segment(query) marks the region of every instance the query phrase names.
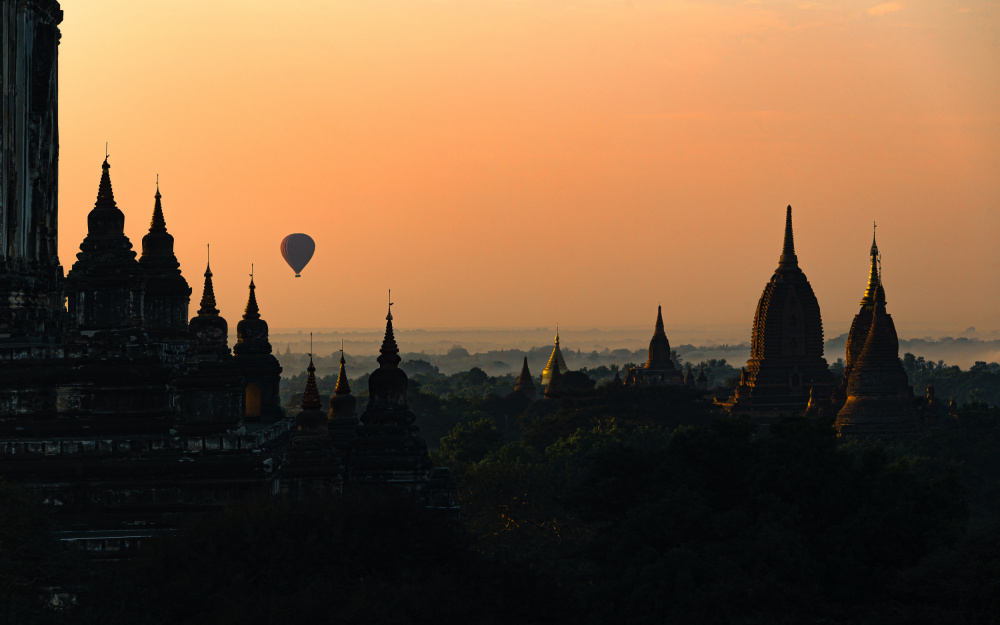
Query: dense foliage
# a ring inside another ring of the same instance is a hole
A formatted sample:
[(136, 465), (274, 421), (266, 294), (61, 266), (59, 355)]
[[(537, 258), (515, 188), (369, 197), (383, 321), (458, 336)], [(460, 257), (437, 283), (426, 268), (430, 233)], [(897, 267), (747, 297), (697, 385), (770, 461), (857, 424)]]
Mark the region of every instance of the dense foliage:
[[(1, 488), (0, 578), (9, 622), (160, 623), (667, 623), (995, 623), (1000, 617), (1000, 409), (985, 402), (962, 403), (957, 416), (913, 439), (884, 442), (838, 440), (830, 421), (788, 417), (763, 430), (748, 420), (725, 417), (707, 394), (681, 388), (627, 389), (599, 384), (589, 375), (563, 386), (553, 399), (534, 402), (499, 385), (512, 383), (474, 369), (458, 375), (413, 374), (410, 398), (424, 436), (440, 438), (431, 455), (437, 465), (452, 466), (462, 510), (460, 526), (395, 492), (349, 493), (341, 500), (299, 506), (277, 501), (255, 501), (199, 521), (177, 535), (147, 545), (141, 557), (94, 579), (75, 605), (57, 611), (45, 606), (52, 586), (74, 570), (66, 552), (54, 551), (45, 522), (23, 493)], [(995, 367), (952, 373), (957, 384), (988, 382)], [(940, 396), (949, 368), (906, 361), (909, 372), (933, 371)]]

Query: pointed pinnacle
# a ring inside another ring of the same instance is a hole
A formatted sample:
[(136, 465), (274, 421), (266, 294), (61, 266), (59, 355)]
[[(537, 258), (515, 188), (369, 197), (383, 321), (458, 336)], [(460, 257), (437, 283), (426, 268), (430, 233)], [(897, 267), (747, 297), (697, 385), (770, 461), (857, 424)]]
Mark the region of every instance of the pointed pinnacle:
[(783, 246), (782, 253), (779, 259), (779, 268), (792, 269), (797, 267), (797, 259), (794, 248), (794, 241), (792, 223), (792, 207), (789, 205), (786, 210), (786, 219)]

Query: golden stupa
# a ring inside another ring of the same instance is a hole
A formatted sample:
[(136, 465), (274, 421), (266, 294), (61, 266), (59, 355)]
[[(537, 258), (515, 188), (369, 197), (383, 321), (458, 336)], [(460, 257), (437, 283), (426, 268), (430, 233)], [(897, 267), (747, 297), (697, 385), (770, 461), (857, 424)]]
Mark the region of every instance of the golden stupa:
[(558, 324), (557, 326), (553, 350), (542, 373), (542, 387), (546, 387), (551, 380), (554, 363), (558, 363), (559, 372), (565, 372), (569, 371), (560, 349), (559, 343)]

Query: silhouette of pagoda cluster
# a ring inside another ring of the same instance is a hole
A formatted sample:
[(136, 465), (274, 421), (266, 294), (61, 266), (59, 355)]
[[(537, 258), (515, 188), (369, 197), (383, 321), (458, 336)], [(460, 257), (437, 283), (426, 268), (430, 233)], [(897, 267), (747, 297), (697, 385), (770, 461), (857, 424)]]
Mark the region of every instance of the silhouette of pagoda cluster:
[(0, 137), (4, 168), (0, 205), (0, 473), (50, 504), (66, 531), (64, 538), (86, 542), (93, 553), (121, 547), (120, 531), (134, 539), (176, 526), (182, 516), (215, 509), (239, 498), (284, 493), (293, 497), (334, 495), (346, 484), (396, 485), (426, 497), (437, 506), (453, 506), (447, 471), (431, 474), (427, 450), (406, 407), (406, 375), (401, 371), (390, 320), (379, 368), (371, 377), (372, 401), (359, 424), (343, 365), (329, 416), (319, 412), (312, 366), (309, 372), (312, 388), (294, 425), (285, 417), (279, 398), (281, 366), (273, 354), (251, 274), (246, 309), (236, 328), (236, 344), (229, 348), (229, 325), (216, 304), (212, 271), (207, 265), (199, 308), (189, 320), (191, 290), (180, 269), (166, 221), (162, 195), (157, 183), (150, 225), (139, 258), (124, 230), (125, 215), (115, 202), (108, 158), (103, 161), (96, 201), (87, 217), (88, 229), (75, 262), (65, 277), (57, 255), (57, 47), (62, 14), (57, 2), (4, 3), (0, 13), (4, 58), (12, 60), (1, 74), (5, 92), (18, 94), (0, 109)]
[(898, 339), (891, 316), (886, 311), (885, 289), (882, 283), (879, 252), (874, 238), (870, 249), (871, 265), (867, 287), (848, 334), (843, 381), (839, 386), (835, 384), (823, 356), (823, 331), (818, 302), (795, 256), (791, 206), (786, 209), (784, 244), (778, 267), (761, 296), (754, 319), (750, 358), (733, 395), (724, 405), (733, 413), (750, 415), (765, 422), (781, 414), (827, 415), (836, 417), (836, 427), (841, 435), (889, 438), (908, 435), (917, 431), (921, 425), (937, 424), (939, 410), (932, 386), (928, 388), (926, 400), (921, 402), (915, 398), (898, 355)]
[(455, 510), (455, 485), (448, 468), (432, 468), (426, 442), (418, 434), (415, 415), (409, 408), (407, 400), (408, 375), (400, 368), (399, 350), (395, 340), (390, 309), (384, 338), (378, 359), (379, 367), (369, 376), (369, 402), (359, 420), (348, 381), (344, 356), (341, 352), (339, 374), (328, 412), (324, 414), (315, 378), (315, 369), (311, 353), (300, 412), (295, 418), (294, 432), (280, 468), (282, 493), (297, 499), (331, 496), (340, 492), (344, 484), (386, 486), (401, 489), (419, 496), (432, 507)]
[[(799, 266), (795, 251), (791, 205), (786, 208), (784, 239), (778, 265), (759, 300), (752, 329), (750, 357), (732, 396), (721, 404), (732, 413), (748, 415), (765, 424), (782, 415), (833, 416), (840, 435), (890, 438), (912, 434), (922, 426), (938, 424), (940, 408), (930, 384), (924, 398), (915, 398), (898, 355), (898, 340), (892, 318), (886, 311), (885, 289), (882, 283), (879, 251), (873, 239), (868, 285), (848, 335), (844, 374), (841, 384), (836, 384), (823, 355), (823, 328), (819, 305), (808, 279)], [(690, 365), (683, 374), (673, 361), (660, 306), (645, 365), (628, 368), (623, 384), (628, 387), (681, 386), (705, 392), (709, 386), (703, 369), (696, 379)], [(552, 367), (558, 352), (558, 340), (547, 370)]]

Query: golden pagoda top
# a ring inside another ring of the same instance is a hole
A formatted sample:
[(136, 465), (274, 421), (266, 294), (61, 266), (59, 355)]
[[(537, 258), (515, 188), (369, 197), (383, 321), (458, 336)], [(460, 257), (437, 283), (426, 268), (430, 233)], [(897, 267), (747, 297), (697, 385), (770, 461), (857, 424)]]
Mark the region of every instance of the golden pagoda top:
[(558, 328), (557, 324), (553, 350), (542, 373), (542, 385), (547, 386), (551, 379), (554, 365), (554, 363), (558, 363), (559, 371), (564, 372), (569, 371), (560, 349)]
[(874, 305), (878, 288), (880, 284), (880, 256), (875, 239), (874, 231), (873, 233), (873, 241), (870, 252), (871, 260), (870, 274), (866, 290), (860, 305), (865, 306)]

